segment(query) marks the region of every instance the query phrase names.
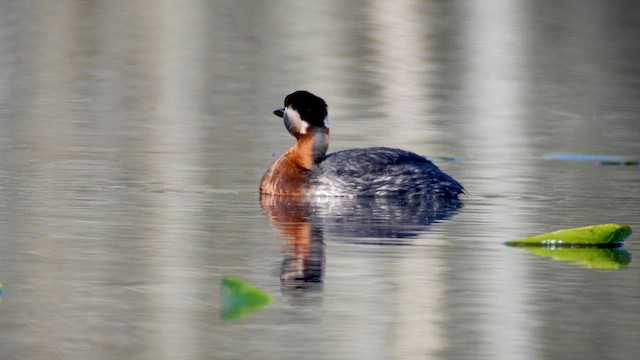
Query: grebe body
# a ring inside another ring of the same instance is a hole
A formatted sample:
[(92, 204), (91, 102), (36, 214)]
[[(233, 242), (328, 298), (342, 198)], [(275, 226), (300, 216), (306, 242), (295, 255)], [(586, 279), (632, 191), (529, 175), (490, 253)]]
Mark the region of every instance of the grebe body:
[(285, 107), (273, 112), (283, 118), (285, 126), (296, 139), (296, 144), (276, 160), (262, 177), (259, 191), (264, 194), (302, 196), (404, 196), (434, 198), (456, 198), (465, 191), (460, 184), (424, 157), (405, 150), (382, 147), (343, 150), (327, 155), (329, 140), (329, 130), (327, 106), (324, 100), (306, 91), (296, 91), (285, 98)]

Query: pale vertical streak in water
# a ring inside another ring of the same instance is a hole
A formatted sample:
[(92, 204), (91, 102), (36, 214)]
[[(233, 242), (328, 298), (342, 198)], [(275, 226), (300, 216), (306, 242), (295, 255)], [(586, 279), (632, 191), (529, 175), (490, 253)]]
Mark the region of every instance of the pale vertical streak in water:
[[(60, 55), (70, 51), (69, 40), (73, 20), (70, 12), (66, 12), (64, 8), (48, 3), (47, 5), (34, 7), (29, 14), (34, 24), (57, 25), (56, 31), (41, 31), (36, 26), (32, 31), (36, 33), (29, 45), (28, 55), (22, 66), (29, 70), (29, 76), (20, 88), (24, 109), (29, 112), (23, 121), (38, 119), (38, 126), (32, 126), (22, 140), (31, 144), (30, 156), (47, 161), (54, 159), (52, 147), (62, 152), (74, 144), (67, 137), (68, 131), (54, 131), (62, 126), (60, 120), (70, 118), (69, 110), (52, 89), (58, 89), (56, 85), (62, 83), (61, 79), (68, 78), (71, 73), (71, 63)], [(43, 313), (42, 303), (27, 298), (23, 310), (25, 323), (31, 323), (33, 318), (39, 319), (38, 323), (32, 325), (37, 331), (31, 334), (47, 340), (33, 343), (32, 351), (43, 353), (64, 354), (67, 350), (65, 337), (79, 326), (57, 316), (38, 317), (33, 314)], [(42, 261), (26, 261), (22, 271), (28, 274), (43, 274), (43, 277), (34, 277), (21, 284), (27, 288), (31, 286), (42, 287), (57, 279), (69, 289), (68, 280), (75, 273), (87, 271), (75, 263), (65, 266), (64, 262)], [(39, 177), (26, 177), (27, 187), (35, 190), (25, 193), (27, 203), (31, 204), (32, 209), (47, 209), (53, 201), (51, 196), (61, 184), (56, 181), (38, 181)], [(46, 311), (52, 314), (64, 313), (67, 296), (64, 292), (65, 286), (49, 287), (48, 297), (50, 306)], [(52, 224), (38, 223), (29, 229), (30, 233), (47, 234)], [(55, 253), (56, 242), (43, 242), (39, 251), (43, 253)], [(55, 203), (58, 209), (66, 209), (72, 202), (67, 196), (61, 196)], [(47, 171), (42, 163), (37, 163), (32, 166), (38, 174)], [(44, 113), (50, 121), (40, 121)], [(73, 305), (81, 306), (81, 301), (72, 301)], [(58, 178), (55, 168), (52, 179)], [(56, 72), (48, 71), (52, 67)]]
[[(499, 165), (521, 160), (515, 147), (527, 144), (523, 127), (523, 114), (525, 89), (517, 76), (526, 71), (525, 57), (527, 29), (514, 15), (522, 12), (523, 1), (500, 0), (489, 3), (477, 1), (466, 3), (465, 10), (471, 12), (464, 18), (479, 20), (467, 22), (464, 47), (469, 62), (463, 83), (477, 97), (470, 99), (474, 121), (469, 121), (471, 134), (480, 134), (474, 150), (477, 157), (487, 163), (496, 161), (496, 165), (479, 168), (477, 177), (490, 180), (481, 182), (483, 189), (476, 189), (477, 193), (494, 194), (516, 194), (525, 192), (524, 185), (514, 182), (516, 167)], [(480, 300), (492, 306), (487, 308), (490, 313), (480, 317), (479, 333), (480, 353), (498, 357), (502, 354), (509, 354), (514, 359), (536, 359), (540, 357), (531, 346), (526, 354), (521, 351), (530, 339), (535, 338), (533, 332), (535, 320), (527, 310), (531, 298), (521, 290), (529, 288), (526, 284), (528, 270), (525, 263), (517, 263), (517, 258), (503, 257), (504, 265), (499, 267), (476, 264), (487, 271), (477, 273), (474, 283), (483, 291), (479, 292)], [(490, 224), (520, 224), (524, 222), (516, 209), (509, 209), (512, 203), (505, 202), (498, 213), (488, 213), (485, 221)], [(505, 313), (519, 315), (506, 318), (500, 316)]]
[[(380, 87), (381, 108), (391, 124), (387, 130), (391, 135), (388, 141), (405, 143), (411, 140), (421, 143), (425, 142), (422, 122), (428, 113), (427, 79), (428, 73), (425, 69), (425, 50), (423, 28), (425, 20), (422, 13), (416, 10), (416, 2), (411, 0), (373, 2), (370, 15), (372, 24), (371, 38), (378, 68), (376, 74), (379, 78), (376, 82)], [(442, 301), (445, 291), (443, 286), (445, 282), (443, 274), (446, 266), (443, 262), (439, 246), (429, 247), (429, 257), (411, 256), (400, 258), (396, 265), (403, 281), (397, 283), (395, 314), (398, 320), (392, 336), (391, 347), (392, 358), (420, 358), (426, 355), (440, 352), (447, 346), (441, 326), (443, 319)]]
[(193, 163), (195, 155), (186, 149), (196, 146), (198, 138), (193, 130), (196, 116), (200, 111), (198, 94), (202, 91), (201, 81), (197, 76), (203, 71), (199, 56), (204, 46), (199, 40), (204, 39), (199, 33), (206, 20), (205, 11), (199, 7), (200, 2), (192, 2), (187, 6), (183, 3), (178, 4), (170, 1), (165, 3), (159, 19), (165, 19), (165, 30), (158, 33), (171, 35), (156, 39), (160, 51), (157, 72), (162, 90), (157, 100), (155, 116), (159, 127), (153, 136), (159, 151), (152, 155), (152, 171), (163, 184), (170, 184), (166, 195), (167, 203), (158, 209), (157, 222), (174, 225), (157, 234), (156, 257), (163, 260), (152, 262), (157, 267), (151, 273), (157, 276), (156, 282), (163, 284), (162, 296), (151, 303), (156, 307), (155, 314), (164, 318), (163, 324), (154, 332), (157, 337), (153, 342), (159, 346), (159, 356), (166, 359), (177, 358), (189, 359), (198, 357), (198, 347), (190, 346), (190, 340), (198, 338), (198, 318), (192, 309), (198, 308), (190, 302), (197, 298), (200, 285), (192, 275), (202, 270), (197, 268), (188, 232), (198, 225), (188, 207), (193, 202), (188, 199), (188, 189), (193, 188), (195, 179), (189, 176), (188, 169)]

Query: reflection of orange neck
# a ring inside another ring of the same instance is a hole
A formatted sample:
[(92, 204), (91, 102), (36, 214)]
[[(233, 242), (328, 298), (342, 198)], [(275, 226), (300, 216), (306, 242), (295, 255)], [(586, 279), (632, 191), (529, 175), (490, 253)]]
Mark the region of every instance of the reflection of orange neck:
[(261, 195), (260, 200), (261, 206), (263, 211), (269, 219), (271, 225), (275, 228), (287, 239), (287, 243), (295, 247), (309, 247), (311, 232), (311, 227), (309, 222), (308, 209), (305, 205), (303, 198), (295, 197)]
[[(263, 211), (269, 219), (271, 225), (275, 228), (285, 237), (287, 244), (286, 254), (281, 276), (284, 282), (295, 287), (300, 286), (300, 280), (303, 284), (309, 279), (313, 279), (312, 282), (317, 282), (321, 276), (323, 265), (322, 237), (312, 233), (312, 226), (309, 216), (309, 204), (305, 202), (303, 197), (263, 195), (259, 199)], [(320, 248), (313, 244), (320, 244)]]
[(300, 134), (296, 136), (297, 139), (296, 144), (289, 149), (274, 162), (264, 175), (261, 181), (260, 188), (260, 192), (264, 194), (285, 195), (304, 195), (308, 171), (314, 168), (317, 164), (323, 160), (328, 148), (329, 138), (329, 128), (316, 128), (310, 127), (306, 134)]

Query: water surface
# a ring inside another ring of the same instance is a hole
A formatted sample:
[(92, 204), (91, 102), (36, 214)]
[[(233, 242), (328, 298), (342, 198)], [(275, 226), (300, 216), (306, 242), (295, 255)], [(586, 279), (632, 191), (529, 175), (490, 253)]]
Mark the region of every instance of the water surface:
[[(0, 359), (297, 359), (301, 358), (424, 359), (629, 359), (640, 353), (640, 276), (638, 234), (631, 235), (624, 248), (632, 262), (618, 269), (597, 269), (504, 246), (504, 241), (559, 229), (602, 223), (625, 223), (640, 232), (637, 209), (640, 202), (640, 159), (640, 66), (637, 62), (640, 12), (635, 2), (559, 1), (422, 2), (404, 1), (387, 2), (216, 1), (11, 3), (0, 4), (0, 223)], [(331, 116), (331, 151), (366, 146), (400, 147), (441, 160), (438, 165), (463, 184), (469, 193), (460, 203), (438, 206), (385, 199), (305, 201), (261, 198), (256, 190), (263, 171), (294, 141), (271, 111), (280, 106), (285, 95), (297, 89), (307, 89), (328, 100)], [(274, 303), (238, 322), (225, 322), (220, 316), (220, 281), (225, 274), (244, 279), (274, 297)]]

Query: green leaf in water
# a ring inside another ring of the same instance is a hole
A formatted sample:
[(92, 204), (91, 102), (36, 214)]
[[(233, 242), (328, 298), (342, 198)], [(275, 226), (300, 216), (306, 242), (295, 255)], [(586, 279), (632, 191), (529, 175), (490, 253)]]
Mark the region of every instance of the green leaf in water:
[(237, 320), (267, 305), (272, 302), (272, 298), (267, 294), (259, 290), (247, 283), (234, 277), (226, 276), (221, 280), (222, 302), (221, 315), (224, 320)]
[(615, 247), (622, 245), (624, 241), (632, 232), (631, 228), (627, 225), (607, 224), (596, 225), (578, 228), (565, 229), (552, 232), (506, 242), (506, 245), (513, 246), (584, 246)]
[(521, 246), (521, 248), (539, 256), (548, 257), (558, 261), (568, 262), (573, 264), (595, 269), (613, 270), (625, 267), (631, 262), (631, 254), (623, 249), (617, 249), (590, 247), (573, 248), (569, 247), (552, 247), (530, 246)]

